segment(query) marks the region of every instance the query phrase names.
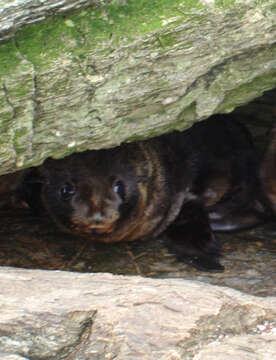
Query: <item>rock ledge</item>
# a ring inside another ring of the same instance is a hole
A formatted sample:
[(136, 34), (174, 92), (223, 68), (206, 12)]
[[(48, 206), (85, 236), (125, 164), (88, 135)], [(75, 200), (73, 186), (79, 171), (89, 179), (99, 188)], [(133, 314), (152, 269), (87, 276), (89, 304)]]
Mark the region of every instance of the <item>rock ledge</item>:
[(1, 358), (6, 360), (59, 359), (89, 360), (98, 359), (141, 359), (146, 360), (215, 359), (255, 359), (270, 360), (276, 356), (276, 297), (261, 298), (247, 295), (231, 289), (213, 286), (194, 281), (170, 279), (162, 280), (137, 277), (116, 276), (109, 274), (85, 274), (55, 271), (24, 270), (8, 268), (2, 268), (0, 272), (0, 302), (1, 306), (0, 323), (0, 350)]

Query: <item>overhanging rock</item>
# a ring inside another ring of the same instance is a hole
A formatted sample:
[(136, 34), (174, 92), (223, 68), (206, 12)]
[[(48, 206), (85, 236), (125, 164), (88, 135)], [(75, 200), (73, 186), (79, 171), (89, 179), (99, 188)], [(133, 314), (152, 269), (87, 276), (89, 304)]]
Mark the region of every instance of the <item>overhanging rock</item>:
[[(96, 2), (83, 2), (85, 7), (62, 15), (50, 9), (57, 1), (41, 2), (44, 10), (43, 21), (30, 25), (30, 15), (19, 25), (14, 19), (14, 33), (10, 28), (0, 46), (0, 174), (10, 172), (41, 163), (47, 157), (62, 157), (76, 151), (116, 146), (122, 142), (150, 137), (175, 129), (185, 129), (195, 122), (216, 113), (230, 112), (236, 107), (250, 101), (276, 85), (276, 10), (274, 0), (221, 2), (228, 4), (219, 6), (216, 2), (203, 0), (191, 2), (160, 0), (147, 2), (124, 0)], [(4, 1), (6, 10), (10, 3), (10, 13), (16, 13), (15, 1)], [(7, 13), (0, 12), (0, 29), (7, 20)], [(66, 11), (66, 1), (62, 1)]]

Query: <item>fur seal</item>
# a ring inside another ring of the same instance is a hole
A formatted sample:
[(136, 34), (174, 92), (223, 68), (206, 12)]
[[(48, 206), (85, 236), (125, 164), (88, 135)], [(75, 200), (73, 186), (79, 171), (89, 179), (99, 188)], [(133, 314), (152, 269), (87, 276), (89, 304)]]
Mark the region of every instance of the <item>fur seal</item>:
[(275, 215), (276, 211), (276, 122), (272, 127), (269, 136), (268, 143), (260, 168), (260, 176), (263, 192), (271, 210)]
[[(49, 159), (26, 178), (24, 186), (30, 206), (42, 206), (61, 230), (95, 241), (109, 243), (134, 240), (157, 236), (166, 230), (171, 238), (171, 247), (179, 259), (201, 269), (211, 271), (221, 271), (224, 267), (219, 263), (220, 247), (212, 231), (224, 231), (244, 229), (262, 222), (262, 209), (258, 197), (258, 184), (256, 172), (256, 154), (250, 134), (239, 122), (218, 116), (195, 124), (184, 132), (173, 132), (153, 139), (131, 143), (126, 143), (116, 148), (105, 150), (93, 150), (75, 154), (61, 160)], [(34, 182), (41, 185), (35, 187), (35, 194), (30, 191)]]

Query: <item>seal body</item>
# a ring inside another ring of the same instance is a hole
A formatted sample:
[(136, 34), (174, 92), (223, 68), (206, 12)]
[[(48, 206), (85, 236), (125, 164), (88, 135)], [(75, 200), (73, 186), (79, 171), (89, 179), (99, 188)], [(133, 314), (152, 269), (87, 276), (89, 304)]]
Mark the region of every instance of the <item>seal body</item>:
[(276, 214), (276, 122), (272, 127), (269, 136), (268, 143), (260, 168), (260, 176), (262, 187), (262, 189), (268, 205), (272, 213)]
[[(33, 184), (36, 179), (41, 186), (36, 188), (36, 194), (29, 196), (31, 206), (35, 203), (40, 203), (61, 230), (96, 241), (109, 243), (142, 239), (158, 235), (167, 229), (171, 242), (170, 247), (180, 259), (204, 270), (223, 270), (219, 262), (220, 248), (212, 230), (238, 230), (260, 223), (262, 210), (257, 196), (258, 190), (255, 161), (256, 155), (250, 135), (244, 127), (232, 120), (216, 117), (196, 124), (185, 132), (174, 132), (154, 139), (128, 144), (109, 150), (89, 151), (73, 155), (61, 160), (48, 160), (31, 175)], [(29, 182), (25, 180), (25, 188)]]

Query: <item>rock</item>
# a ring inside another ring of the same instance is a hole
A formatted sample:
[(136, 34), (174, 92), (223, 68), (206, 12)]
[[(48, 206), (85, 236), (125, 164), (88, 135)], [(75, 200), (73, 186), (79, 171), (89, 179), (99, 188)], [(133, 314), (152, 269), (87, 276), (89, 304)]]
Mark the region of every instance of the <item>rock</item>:
[(236, 359), (247, 360), (253, 360), (257, 359), (264, 360), (272, 360), (275, 356), (275, 336), (276, 332), (274, 328), (273, 334), (266, 334), (256, 335), (234, 336), (228, 339), (226, 339), (220, 342), (215, 342), (203, 347), (194, 358), (194, 360), (211, 360), (215, 359), (220, 360), (232, 360)]
[(5, 353), (5, 360), (29, 359), (52, 360), (64, 359), (85, 360), (108, 359), (147, 360), (214, 359), (273, 359), (276, 355), (275, 333), (276, 329), (276, 297), (263, 298), (251, 296), (228, 288), (213, 286), (194, 281), (170, 279), (163, 280), (138, 277), (115, 276), (110, 274), (84, 274), (56, 271), (26, 270), (2, 268), (0, 272), (0, 352)]
[(0, 356), (1, 360), (29, 360), (26, 358), (21, 356), (10, 354), (0, 353)]
[(35, 2), (32, 0), (13, 0), (7, 1), (0, 0), (0, 17), (1, 21), (0, 26), (0, 41), (13, 37), (16, 31), (20, 28), (28, 24), (39, 22), (44, 20), (52, 14), (64, 13), (73, 9), (75, 10), (80, 7), (91, 6), (100, 6), (100, 0), (57, 0), (39, 1)]
[[(161, 5), (156, 1), (147, 2), (129, 1), (90, 1), (56, 0), (35, 2), (16, 0), (6, 1), (0, 0), (0, 31), (6, 40), (0, 42), (0, 164), (0, 175), (42, 163), (48, 157), (60, 158), (77, 151), (113, 147), (123, 142), (147, 138), (176, 129), (183, 130), (195, 122), (217, 113), (226, 113), (262, 95), (264, 91), (274, 88), (276, 84), (276, 27), (275, 0), (226, 2), (220, 1), (169, 2), (163, 0)], [(70, 13), (59, 13), (78, 3), (86, 6)]]

